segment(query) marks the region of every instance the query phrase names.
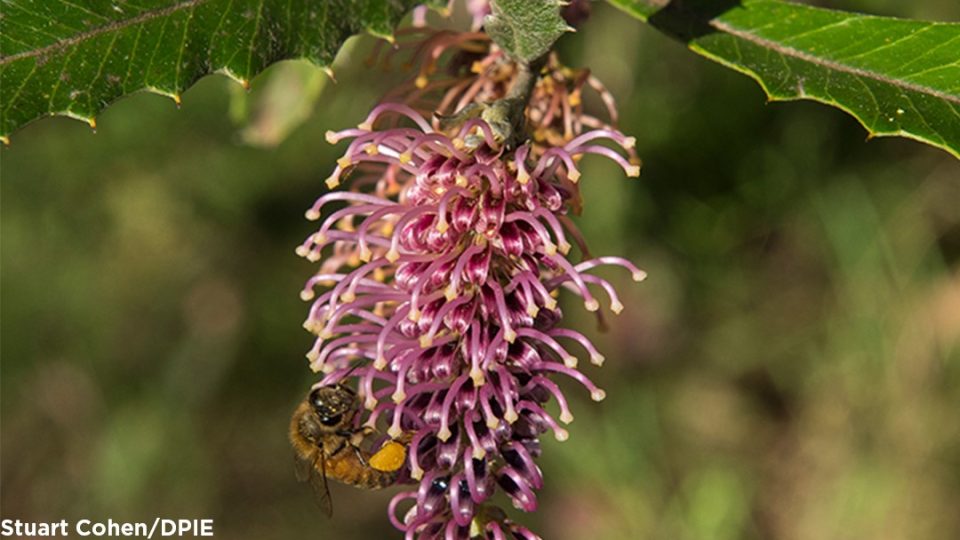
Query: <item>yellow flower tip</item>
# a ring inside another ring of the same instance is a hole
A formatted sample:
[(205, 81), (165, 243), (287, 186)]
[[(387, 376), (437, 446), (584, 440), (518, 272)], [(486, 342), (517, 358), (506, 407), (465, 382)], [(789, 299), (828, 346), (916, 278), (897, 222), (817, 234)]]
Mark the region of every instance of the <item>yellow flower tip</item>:
[(539, 313), (539, 307), (533, 304), (531, 304), (527, 306), (526, 312), (530, 317), (535, 318), (536, 318)]
[(591, 363), (597, 366), (601, 366), (603, 365), (605, 361), (605, 357), (602, 355), (598, 353), (591, 355)]
[(391, 249), (385, 254), (385, 258), (392, 263), (396, 262), (400, 256), (397, 250), (391, 247)]
[(335, 174), (326, 179), (325, 183), (328, 189), (334, 189), (339, 186), (340, 182), (338, 177)]
[(623, 311), (624, 307), (624, 306), (621, 302), (617, 301), (612, 303), (611, 302), (610, 310), (615, 314), (619, 314)]
[(555, 256), (557, 253), (557, 246), (555, 245), (551, 242), (547, 242), (544, 247), (545, 251), (545, 253), (549, 256)]
[(563, 442), (569, 439), (569, 434), (567, 430), (559, 428), (554, 433), (556, 441)]
[(348, 303), (352, 302), (356, 300), (356, 295), (354, 291), (350, 290), (348, 290), (341, 296), (341, 300), (346, 303)]
[(373, 364), (374, 370), (381, 371), (387, 367), (387, 361), (382, 355), (377, 357)]
[(488, 428), (489, 429), (493, 430), (499, 427), (500, 423), (500, 422), (497, 418), (493, 417), (492, 417), (487, 420), (486, 424)]
[(318, 210), (311, 208), (305, 212), (305, 216), (307, 220), (311, 221), (315, 221), (320, 218), (321, 214)]
[(312, 237), (312, 241), (316, 244), (322, 244), (326, 242), (327, 240), (326, 234), (321, 232), (316, 232), (318, 233), (314, 233)]
[(325, 364), (321, 367), (321, 371), (325, 374), (329, 374), (331, 373), (335, 370), (335, 366), (334, 366), (330, 364)]
[(428, 335), (422, 335), (419, 339), (419, 344), (421, 348), (425, 349), (431, 347), (433, 343), (433, 338)]
[(307, 254), (306, 259), (311, 262), (316, 262), (320, 260), (322, 255), (318, 252), (316, 251), (312, 251)]
[(515, 423), (519, 418), (517, 412), (512, 409), (509, 410), (504, 413), (504, 419), (510, 424)]
[(460, 187), (466, 187), (468, 183), (468, 179), (464, 176), (458, 173), (457, 173), (455, 177), (455, 184)]
[(584, 305), (587, 311), (594, 312), (598, 310), (600, 306), (599, 307), (599, 302), (595, 299), (590, 299), (585, 302)]
[(312, 332), (313, 330), (314, 324), (312, 320), (308, 319), (302, 323), (302, 327), (303, 329), (309, 331), (307, 332)]
[(465, 142), (462, 138), (458, 137), (456, 137), (452, 139), (452, 143), (455, 149), (460, 150), (465, 147)]
[(578, 358), (573, 356), (568, 356), (563, 359), (565, 366), (569, 368), (574, 369), (578, 366)]
[(398, 160), (399, 160), (401, 164), (406, 164), (412, 161), (412, 154), (408, 151), (406, 151), (400, 154), (399, 153)]
[(327, 340), (333, 337), (333, 333), (329, 328), (325, 328), (319, 333), (318, 337), (322, 340)]
[(452, 434), (447, 426), (442, 426), (440, 430), (437, 433), (437, 437), (440, 441), (445, 442), (449, 439)]
[(558, 245), (558, 249), (562, 255), (568, 255), (570, 251), (572, 246), (567, 242), (564, 240), (565, 241), (561, 241)]
[(449, 228), (449, 224), (444, 220), (442, 221), (438, 221), (435, 228), (436, 228), (437, 232), (441, 233), (442, 234), (446, 232)]
[(517, 176), (517, 180), (521, 185), (525, 185), (529, 182), (530, 178), (529, 174), (524, 169), (520, 169)]
[(310, 250), (306, 246), (302, 245), (300, 245), (296, 247), (295, 252), (299, 257), (305, 257), (309, 254)]
[(362, 246), (358, 254), (359, 259), (364, 262), (369, 262), (372, 258), (372, 251), (366, 246)]
[(421, 312), (416, 308), (412, 308), (408, 314), (408, 319), (413, 322), (418, 322), (421, 317)]
[(629, 136), (625, 138), (622, 146), (626, 149), (631, 149), (635, 147), (636, 143), (636, 138), (632, 136)]
[(325, 133), (325, 140), (330, 144), (336, 144), (340, 140), (336, 132), (332, 130), (327, 130)]
[(546, 308), (552, 310), (556, 309), (557, 305), (557, 301), (553, 298), (552, 297), (548, 297), (544, 303)]
[(643, 281), (647, 278), (647, 274), (645, 271), (639, 270), (638, 271), (633, 273), (632, 277), (635, 282), (639, 282)]
[(478, 446), (474, 446), (472, 452), (473, 459), (477, 460), (481, 460), (486, 456), (486, 452), (483, 448)]
[(568, 176), (569, 180), (573, 183), (577, 183), (581, 177), (581, 173), (576, 169), (571, 169), (573, 170), (569, 171)]
[(447, 301), (452, 301), (458, 297), (456, 289), (451, 285), (446, 288), (444, 295)]
[(507, 342), (513, 344), (517, 336), (516, 332), (511, 328), (506, 328), (504, 334), (504, 338)]
[(569, 424), (573, 422), (574, 418), (572, 414), (568, 411), (563, 411), (559, 417), (560, 421), (564, 423), (565, 424)]
[(478, 368), (473, 368), (470, 373), (470, 376), (473, 381), (475, 387), (479, 387), (485, 385), (485, 377), (483, 371)]
[(365, 153), (371, 156), (373, 156), (378, 155), (379, 151), (378, 146), (375, 144), (371, 143), (364, 148)]
[[(395, 425), (391, 425), (391, 427), (387, 429), (387, 434), (392, 438), (397, 438), (402, 434), (402, 430), (399, 426)], [(373, 465), (370, 466), (373, 467)]]
[(337, 164), (342, 168), (340, 169), (345, 169), (350, 166), (351, 166), (353, 162), (349, 156), (343, 156), (337, 160)]
[(373, 129), (372, 123), (371, 123), (367, 121), (360, 123), (357, 127), (362, 130), (367, 131), (372, 131)]
[(378, 404), (378, 400), (371, 396), (368, 396), (364, 402), (364, 406), (366, 409), (371, 411), (375, 409)]
[(422, 468), (416, 466), (412, 466), (410, 471), (410, 475), (412, 479), (419, 481), (423, 478), (424, 472)]
[(318, 360), (319, 356), (319, 352), (315, 351), (316, 350), (311, 350), (305, 354), (305, 356), (311, 363), (315, 363)]
[(568, 96), (568, 101), (571, 106), (575, 107), (581, 104), (581, 96), (580, 92), (573, 92)]
[(599, 402), (604, 400), (606, 396), (606, 394), (604, 390), (601, 389), (597, 389), (591, 393), (591, 397), (594, 401)]
[(639, 177), (640, 173), (640, 167), (636, 165), (631, 165), (626, 168), (626, 173), (628, 177)]
[(423, 75), (421, 75), (417, 77), (415, 81), (415, 85), (418, 89), (422, 89), (426, 87), (429, 81), (427, 77)]
[(481, 74), (484, 69), (482, 62), (478, 61), (474, 61), (471, 65), (471, 72), (475, 73), (476, 74)]
[(395, 404), (399, 404), (403, 402), (407, 397), (404, 391), (398, 390), (392, 394), (392, 400)]
[(309, 301), (313, 299), (315, 296), (314, 290), (310, 289), (305, 289), (300, 292), (300, 296), (301, 300), (305, 301)]

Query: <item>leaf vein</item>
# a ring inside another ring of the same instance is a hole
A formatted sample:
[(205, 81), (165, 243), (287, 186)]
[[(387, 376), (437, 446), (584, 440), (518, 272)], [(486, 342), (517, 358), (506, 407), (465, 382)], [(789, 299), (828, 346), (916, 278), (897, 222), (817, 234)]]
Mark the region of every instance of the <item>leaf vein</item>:
[(136, 16), (125, 20), (118, 20), (58, 41), (52, 44), (39, 48), (0, 57), (0, 66), (21, 59), (35, 57), (57, 52), (64, 49), (84, 42), (103, 34), (121, 30), (128, 27), (140, 24), (175, 13), (181, 10), (191, 8), (206, 3), (211, 0), (186, 0), (174, 5), (143, 12)]
[(715, 19), (710, 23), (718, 29), (746, 41), (762, 47), (771, 49), (781, 54), (795, 58), (805, 62), (839, 72), (851, 74), (868, 78), (893, 86), (906, 89), (956, 103), (960, 103), (960, 95), (954, 95), (922, 85), (901, 80), (894, 79), (879, 73), (847, 65), (815, 56), (803, 51), (769, 40), (741, 30), (719, 20)]

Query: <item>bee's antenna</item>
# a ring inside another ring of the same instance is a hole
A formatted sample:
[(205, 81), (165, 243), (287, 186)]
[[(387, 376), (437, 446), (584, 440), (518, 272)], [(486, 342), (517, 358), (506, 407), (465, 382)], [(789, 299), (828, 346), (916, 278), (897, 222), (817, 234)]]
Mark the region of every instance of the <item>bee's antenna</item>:
[(314, 387), (318, 387), (329, 386), (335, 384), (339, 384), (351, 375), (357, 369), (364, 366), (365, 362), (361, 361), (351, 367), (340, 375), (335, 371), (328, 374), (320, 381), (314, 384)]
[(358, 362), (358, 363), (351, 367), (344, 373), (340, 379), (341, 380), (348, 378), (354, 371), (363, 365), (365, 365), (363, 361)]
[(336, 378), (336, 384), (340, 383), (346, 379), (351, 376), (351, 374), (359, 368), (365, 365), (367, 363), (361, 360), (361, 361), (357, 363), (352, 366), (340, 376)]

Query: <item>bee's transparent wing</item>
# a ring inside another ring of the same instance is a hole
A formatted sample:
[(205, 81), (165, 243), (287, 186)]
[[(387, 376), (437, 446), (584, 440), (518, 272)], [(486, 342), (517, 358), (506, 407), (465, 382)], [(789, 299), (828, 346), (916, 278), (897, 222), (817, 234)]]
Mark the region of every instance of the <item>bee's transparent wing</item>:
[[(322, 450), (316, 454), (316, 459), (311, 459), (295, 456), (295, 472), (297, 480), (301, 482), (309, 481), (313, 492), (315, 501), (320, 508), (328, 517), (332, 517), (332, 499), (327, 482), (325, 466), (325, 459), (322, 458)], [(317, 471), (316, 462), (320, 462), (320, 471)]]

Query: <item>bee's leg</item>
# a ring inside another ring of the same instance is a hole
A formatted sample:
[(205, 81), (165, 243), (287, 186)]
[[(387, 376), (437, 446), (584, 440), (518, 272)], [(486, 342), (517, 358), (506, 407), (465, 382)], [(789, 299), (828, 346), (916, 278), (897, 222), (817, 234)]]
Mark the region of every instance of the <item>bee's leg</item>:
[(363, 452), (360, 448), (356, 446), (352, 446), (353, 450), (359, 461), (365, 468), (369, 466), (366, 458)]
[(370, 426), (365, 425), (360, 428), (356, 430), (351, 434), (350, 439), (351, 443), (355, 446), (359, 447), (363, 440), (370, 435), (376, 433), (376, 429)]
[(331, 452), (327, 454), (327, 457), (331, 457), (335, 456), (341, 452), (343, 450), (347, 443), (346, 441), (341, 441), (339, 445)]
[(359, 429), (338, 431), (337, 434), (345, 439), (341, 446), (348, 443), (363, 466), (368, 466), (367, 460), (360, 446), (365, 437), (370, 434), (375, 433), (375, 429), (369, 426), (364, 426)]

